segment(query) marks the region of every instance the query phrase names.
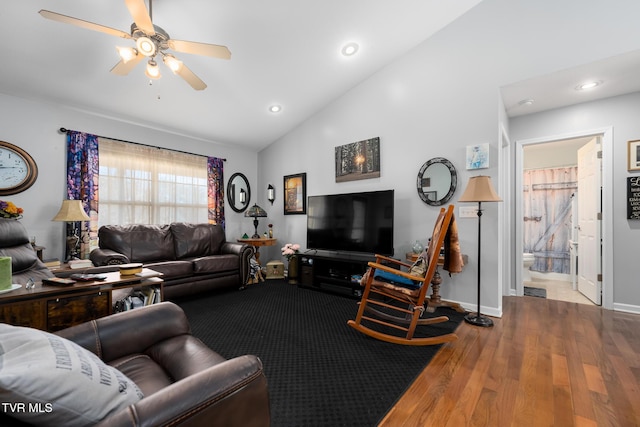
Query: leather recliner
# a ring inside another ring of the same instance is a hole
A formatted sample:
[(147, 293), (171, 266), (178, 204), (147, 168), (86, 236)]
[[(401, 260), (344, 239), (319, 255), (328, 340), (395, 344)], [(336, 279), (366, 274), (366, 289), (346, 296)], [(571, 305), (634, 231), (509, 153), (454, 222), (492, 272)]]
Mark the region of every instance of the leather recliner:
[[(270, 412), (267, 382), (260, 359), (256, 356), (246, 355), (227, 360), (192, 335), (186, 316), (180, 307), (170, 301), (123, 312), (81, 324), (56, 332), (56, 334), (72, 341), (94, 353), (107, 364), (113, 366), (135, 382), (145, 396), (138, 402), (109, 415), (97, 425), (102, 427), (133, 426), (224, 426), (261, 427), (270, 425)], [(0, 425), (26, 425), (14, 419), (0, 413)]]
[(12, 263), (12, 283), (19, 284), (25, 284), (31, 278), (36, 282), (55, 275), (38, 259), (37, 255), (30, 242), (28, 233), (24, 226), (18, 220), (10, 219), (0, 218), (0, 256), (5, 257), (11, 257)]

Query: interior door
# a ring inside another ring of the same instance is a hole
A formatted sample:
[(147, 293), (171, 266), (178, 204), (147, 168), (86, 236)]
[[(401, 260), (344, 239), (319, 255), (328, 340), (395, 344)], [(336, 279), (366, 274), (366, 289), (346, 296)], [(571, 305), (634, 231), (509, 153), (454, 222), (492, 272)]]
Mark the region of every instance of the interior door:
[(597, 305), (601, 305), (601, 234), (599, 217), (601, 210), (601, 162), (597, 155), (600, 150), (599, 138), (598, 136), (578, 150), (578, 243), (577, 247), (578, 253), (578, 290)]

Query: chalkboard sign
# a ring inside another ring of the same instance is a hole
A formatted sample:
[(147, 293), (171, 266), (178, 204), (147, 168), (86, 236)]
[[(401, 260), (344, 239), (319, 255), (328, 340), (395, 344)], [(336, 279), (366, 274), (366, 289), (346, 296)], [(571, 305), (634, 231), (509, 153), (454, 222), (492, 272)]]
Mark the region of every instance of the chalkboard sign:
[(635, 177), (627, 177), (627, 219), (633, 219), (637, 220), (640, 219), (640, 176)]

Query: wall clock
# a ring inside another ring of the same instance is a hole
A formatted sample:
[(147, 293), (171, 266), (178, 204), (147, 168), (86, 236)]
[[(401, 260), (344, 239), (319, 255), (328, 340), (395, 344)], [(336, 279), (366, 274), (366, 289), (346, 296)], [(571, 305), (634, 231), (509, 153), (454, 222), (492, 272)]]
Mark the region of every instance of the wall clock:
[(16, 194), (26, 190), (31, 187), (37, 178), (38, 172), (37, 165), (31, 156), (23, 149), (7, 142), (0, 141), (0, 196)]

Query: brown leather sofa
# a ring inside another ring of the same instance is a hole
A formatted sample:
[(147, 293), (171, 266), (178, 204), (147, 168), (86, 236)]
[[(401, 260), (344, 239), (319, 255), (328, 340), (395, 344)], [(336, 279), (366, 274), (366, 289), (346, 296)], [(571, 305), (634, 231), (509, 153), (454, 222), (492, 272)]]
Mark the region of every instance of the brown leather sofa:
[(5, 257), (11, 257), (12, 261), (12, 282), (16, 284), (25, 284), (31, 277), (36, 282), (54, 275), (49, 270), (39, 259), (30, 242), (29, 236), (26, 229), (18, 220), (12, 219), (0, 218), (0, 256)]
[(165, 300), (223, 287), (241, 287), (245, 285), (249, 277), (250, 260), (253, 255), (253, 248), (249, 245), (226, 241), (224, 230), (220, 225), (204, 224), (173, 223), (169, 225), (134, 225), (120, 226), (112, 225), (99, 227), (99, 247), (91, 252), (90, 259), (97, 268), (82, 270), (87, 273), (114, 270), (114, 265), (132, 263), (143, 263), (144, 267), (163, 273)]
[[(117, 368), (135, 383), (144, 395), (142, 399), (127, 407), (109, 415), (97, 425), (106, 427), (129, 426), (266, 426), (270, 425), (270, 408), (267, 382), (260, 359), (256, 356), (246, 355), (227, 360), (191, 335), (188, 320), (180, 307), (169, 301), (116, 314), (78, 325), (56, 332), (56, 334), (72, 341), (94, 353), (107, 364)], [(0, 425), (7, 426), (27, 425), (0, 412)]]

